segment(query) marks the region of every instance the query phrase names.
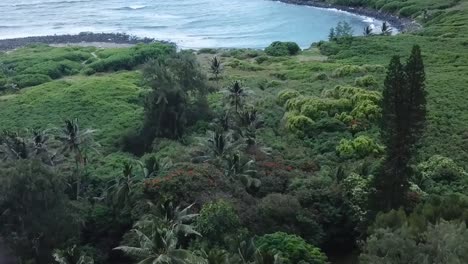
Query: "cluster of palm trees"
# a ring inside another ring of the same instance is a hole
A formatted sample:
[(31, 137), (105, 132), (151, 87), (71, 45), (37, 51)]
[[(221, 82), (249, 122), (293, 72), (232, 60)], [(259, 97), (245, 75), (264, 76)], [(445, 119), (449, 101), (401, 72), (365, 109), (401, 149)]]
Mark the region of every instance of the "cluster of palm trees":
[[(388, 22), (383, 22), (380, 29), (380, 33), (379, 35), (387, 36), (392, 34), (392, 29)], [(372, 26), (368, 25), (364, 28), (363, 33), (363, 35), (366, 36), (370, 36), (375, 35)]]
[(201, 234), (196, 231), (192, 224), (199, 214), (190, 213), (193, 204), (183, 208), (179, 206), (175, 206), (170, 202), (164, 202), (157, 206), (149, 202), (151, 213), (144, 216), (136, 223), (131, 231), (136, 241), (130, 245), (122, 245), (113, 249), (118, 250), (135, 259), (138, 264), (280, 264), (284, 263), (280, 255), (272, 255), (266, 252), (263, 252), (256, 246), (252, 238), (239, 244), (237, 254), (231, 254), (224, 250), (212, 249), (207, 252), (203, 250), (191, 251), (183, 247), (180, 242), (182, 238), (200, 238)]
[(77, 119), (69, 119), (64, 121), (64, 127), (54, 134), (51, 130), (27, 130), (23, 133), (10, 131), (3, 131), (0, 135), (0, 160), (7, 160), (38, 159), (45, 165), (53, 167), (62, 163), (67, 157), (71, 155), (75, 165), (73, 172), (74, 183), (76, 186), (76, 199), (78, 199), (82, 190), (81, 182), (84, 174), (88, 159), (88, 155), (90, 151), (97, 151), (98, 144), (94, 141), (93, 137), (96, 131), (92, 129), (80, 129)]
[(195, 162), (209, 162), (224, 170), (224, 175), (233, 180), (238, 180), (243, 183), (248, 191), (256, 191), (260, 186), (261, 182), (256, 178), (255, 161), (245, 154), (246, 150), (258, 147), (256, 137), (257, 129), (261, 128), (263, 124), (262, 120), (255, 107), (247, 104), (247, 98), (250, 93), (250, 91), (244, 87), (240, 81), (235, 81), (223, 91), (228, 107), (212, 124), (212, 130), (207, 132), (207, 136), (201, 139), (201, 145), (203, 150), (192, 160)]

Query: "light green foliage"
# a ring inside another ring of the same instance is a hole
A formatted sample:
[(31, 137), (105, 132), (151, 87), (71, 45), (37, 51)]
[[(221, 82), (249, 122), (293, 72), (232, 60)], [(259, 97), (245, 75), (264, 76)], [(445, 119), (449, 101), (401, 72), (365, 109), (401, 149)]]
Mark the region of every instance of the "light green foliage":
[(314, 123), (314, 121), (310, 118), (306, 116), (302, 115), (296, 115), (290, 114), (286, 116), (286, 126), (290, 131), (294, 132), (303, 133), (307, 133), (312, 127)]
[(377, 143), (371, 138), (368, 136), (362, 135), (352, 140), (342, 139), (336, 149), (337, 152), (340, 157), (349, 158), (360, 158), (365, 157), (371, 155), (377, 155), (383, 153), (383, 147)]
[(374, 76), (370, 75), (368, 75), (361, 77), (357, 77), (355, 80), (355, 85), (359, 87), (374, 87), (378, 86), (378, 83)]
[(343, 66), (338, 68), (332, 73), (333, 77), (344, 77), (352, 75), (363, 74), (367, 72), (367, 71), (364, 67), (355, 65), (345, 65)]
[(382, 263), (382, 264), (405, 263), (411, 264), (428, 263), (447, 263), (460, 264), (468, 262), (468, 254), (466, 250), (468, 247), (468, 230), (465, 223), (447, 222), (443, 221), (434, 225), (430, 225), (428, 229), (418, 237), (413, 236), (407, 227), (402, 227), (395, 230), (387, 229), (377, 229), (367, 240), (363, 252), (360, 257), (360, 263), (367, 264)]
[(285, 258), (288, 264), (298, 263), (323, 264), (327, 264), (327, 257), (321, 252), (319, 248), (313, 246), (307, 243), (301, 238), (295, 235), (292, 235), (281, 232), (277, 232), (272, 234), (268, 234), (260, 237), (255, 241), (260, 250), (263, 251), (269, 252), (272, 254), (280, 254), (284, 258)]
[(282, 90), (279, 94), (278, 92), (277, 102), (279, 105), (284, 106), (286, 102), (290, 99), (295, 98), (300, 96), (300, 94), (298, 91), (290, 89), (286, 89), (288, 90)]
[(299, 46), (296, 43), (292, 42), (284, 42), (276, 41), (272, 43), (266, 48), (265, 49), (265, 53), (271, 56), (280, 56), (295, 55), (301, 50)]
[(91, 127), (97, 130), (95, 138), (103, 147), (101, 151), (111, 149), (120, 139), (127, 129), (138, 126), (142, 117), (142, 108), (138, 103), (142, 89), (137, 86), (141, 75), (134, 72), (127, 72), (98, 77), (74, 77), (67, 80), (59, 80), (51, 82), (22, 91), (15, 96), (0, 101), (0, 107), (2, 111), (0, 118), (0, 127), (12, 129), (35, 128), (59, 128), (66, 118), (78, 118), (82, 127)]

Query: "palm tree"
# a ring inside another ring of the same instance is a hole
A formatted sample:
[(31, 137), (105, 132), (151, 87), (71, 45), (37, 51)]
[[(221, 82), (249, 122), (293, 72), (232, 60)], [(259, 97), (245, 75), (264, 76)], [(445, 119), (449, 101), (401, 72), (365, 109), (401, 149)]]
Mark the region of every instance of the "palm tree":
[(54, 259), (57, 263), (62, 264), (94, 264), (94, 262), (93, 258), (86, 255), (81, 252), (77, 249), (76, 245), (75, 245), (70, 248), (68, 248), (64, 250), (55, 250), (53, 254)]
[(383, 22), (382, 26), (381, 27), (381, 34), (384, 35), (391, 35), (392, 31), (392, 29), (388, 23), (387, 22)]
[(177, 232), (173, 229), (158, 229), (156, 222), (146, 222), (144, 227), (140, 226), (131, 230), (137, 235), (138, 245), (136, 246), (120, 246), (113, 249), (116, 250), (121, 250), (126, 254), (139, 260), (137, 264), (190, 264), (194, 263), (207, 264), (205, 259), (198, 257), (188, 250), (182, 249), (179, 246)]
[(171, 201), (166, 201), (156, 205), (149, 201), (148, 200), (148, 204), (150, 209), (150, 213), (143, 216), (134, 226), (143, 228), (148, 225), (156, 222), (168, 229), (174, 230), (175, 234), (179, 236), (188, 236), (192, 235), (201, 236), (201, 234), (196, 231), (191, 224), (198, 215), (199, 214), (193, 214), (189, 212), (194, 204), (192, 204), (182, 209), (180, 206), (174, 206)]
[(3, 159), (10, 159), (14, 160), (25, 159), (29, 158), (33, 154), (28, 146), (27, 139), (20, 136), (18, 132), (4, 131), (0, 136), (0, 153), (3, 157)]
[(373, 35), (373, 30), (371, 26), (370, 25), (366, 25), (368, 26), (364, 27), (363, 35), (365, 36), (369, 36)]
[(211, 64), (210, 66), (211, 72), (215, 77), (215, 79), (218, 83), (218, 76), (222, 73), (223, 69), (223, 66), (220, 60), (215, 56), (211, 59)]
[(244, 89), (239, 81), (235, 81), (231, 86), (227, 88), (227, 97), (229, 100), (229, 104), (232, 105), (230, 106), (235, 108), (235, 112), (238, 112), (238, 109), (243, 107), (244, 99), (247, 96), (248, 92)]
[(172, 160), (168, 158), (158, 159), (156, 157), (152, 156), (148, 158), (143, 162), (139, 161), (136, 161), (142, 171), (143, 178), (150, 178), (155, 176), (160, 173), (165, 172), (167, 172), (173, 165), (173, 164)]
[(87, 163), (87, 159), (86, 155), (88, 150), (93, 150), (97, 152), (95, 148), (98, 144), (93, 141), (93, 134), (97, 131), (90, 129), (80, 130), (77, 119), (72, 120), (65, 120), (65, 126), (62, 130), (59, 139), (63, 145), (62, 149), (62, 153), (73, 153), (74, 157), (75, 165), (75, 175), (77, 179), (76, 184), (76, 198), (78, 199), (80, 194), (81, 186), (81, 169), (85, 167)]
[[(246, 139), (248, 146), (256, 145), (256, 131), (263, 126), (263, 122), (260, 118), (256, 109), (251, 107), (250, 109), (246, 109), (242, 111), (238, 114), (238, 123), (239, 127), (238, 132), (242, 137)], [(243, 130), (239, 128), (245, 128)]]
[(241, 141), (234, 138), (231, 131), (226, 132), (217, 130), (218, 131), (208, 131), (208, 137), (203, 139), (202, 146), (204, 150), (203, 154), (197, 157), (196, 157), (195, 161), (199, 161), (206, 162), (210, 161), (216, 163), (218, 163), (225, 159), (230, 155), (236, 152), (245, 147), (245, 144)]
[(124, 207), (129, 204), (132, 194), (135, 185), (139, 182), (139, 178), (133, 175), (133, 167), (130, 163), (125, 163), (124, 166), (122, 175), (117, 177), (113, 180), (113, 184), (108, 188), (108, 200), (114, 208), (120, 208)]
[(225, 159), (226, 166), (225, 167), (225, 175), (233, 179), (240, 180), (247, 190), (248, 191), (256, 191), (260, 187), (261, 183), (260, 179), (254, 178), (257, 172), (255, 169), (255, 161), (248, 159), (243, 159), (240, 154), (236, 153), (236, 154), (231, 155)]

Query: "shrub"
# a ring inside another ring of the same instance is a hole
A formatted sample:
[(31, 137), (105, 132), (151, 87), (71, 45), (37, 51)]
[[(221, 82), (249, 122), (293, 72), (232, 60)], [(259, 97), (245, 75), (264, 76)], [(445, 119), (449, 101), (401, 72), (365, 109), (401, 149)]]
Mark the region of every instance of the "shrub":
[(434, 155), (426, 161), (421, 163), (417, 167), (417, 173), (413, 180), (426, 192), (437, 194), (445, 194), (455, 192), (467, 193), (465, 186), (468, 181), (468, 173), (460, 166), (455, 163), (452, 159), (438, 155)]
[(298, 91), (290, 89), (288, 89), (280, 91), (277, 97), (277, 103), (282, 106), (284, 106), (287, 101), (292, 98), (295, 98), (300, 96), (300, 94)]
[(378, 144), (371, 138), (362, 134), (353, 140), (342, 139), (336, 149), (339, 156), (347, 158), (362, 158), (371, 155), (379, 154), (383, 153), (384, 147)]
[(27, 87), (34, 86), (48, 82), (52, 81), (52, 80), (49, 76), (41, 74), (23, 74), (15, 76), (14, 76), (11, 81), (12, 82), (18, 86), (18, 88), (23, 88)]
[(30, 74), (37, 74), (48, 75), (50, 78), (55, 79), (59, 78), (63, 76), (70, 75), (77, 73), (81, 67), (81, 63), (74, 62), (67, 60), (57, 62), (59, 61), (48, 61), (41, 63), (35, 65), (26, 69), (23, 73)]
[(345, 65), (334, 70), (333, 74), (331, 74), (335, 77), (343, 77), (357, 74), (361, 74), (366, 73), (366, 69), (363, 67), (355, 65)]
[(421, 12), (421, 9), (418, 7), (414, 5), (410, 5), (412, 6), (407, 6), (400, 9), (399, 14), (400, 15), (406, 17), (412, 17), (419, 12)]
[(302, 115), (288, 115), (286, 121), (286, 126), (289, 130), (293, 132), (306, 133), (313, 128), (314, 122), (313, 120), (306, 116)]
[(300, 50), (300, 48), (296, 43), (292, 42), (284, 42), (276, 41), (272, 43), (266, 48), (265, 49), (265, 53), (271, 56), (281, 56), (296, 55)]
[(429, 226), (428, 230), (416, 237), (412, 235), (408, 228), (403, 227), (396, 230), (384, 229), (378, 229), (367, 239), (363, 252), (360, 257), (360, 263), (366, 264), (381, 263), (421, 263), (421, 260), (430, 260), (430, 263), (468, 263), (468, 256), (465, 249), (468, 248), (468, 230), (465, 223), (449, 222), (442, 221), (442, 222)]
[(378, 83), (376, 79), (371, 75), (367, 75), (365, 76), (356, 78), (355, 81), (355, 85), (361, 87), (374, 87), (378, 85)]
[(270, 59), (266, 56), (259, 56), (255, 58), (255, 61), (259, 64), (261, 64), (269, 60)]
[(231, 204), (227, 202), (222, 200), (217, 201), (205, 204), (201, 210), (197, 219), (196, 220), (196, 230), (200, 232), (204, 238), (207, 238), (211, 244), (216, 245), (222, 245), (226, 242), (225, 240), (230, 236), (235, 235), (236, 232), (241, 226), (240, 220), (235, 210)]
[(273, 193), (268, 195), (261, 200), (259, 206), (259, 211), (263, 218), (272, 220), (279, 224), (286, 223), (290, 223), (295, 220), (297, 212), (301, 211), (301, 206), (299, 202), (295, 197), (290, 195), (277, 193)]
[(278, 232), (269, 234), (259, 237), (256, 241), (257, 245), (261, 251), (268, 252), (272, 254), (279, 254), (286, 259), (286, 263), (290, 264), (297, 263), (322, 264), (327, 263), (327, 257), (322, 253), (320, 249), (309, 244), (304, 241), (301, 237), (294, 235), (287, 234), (282, 232)]
[(120, 50), (102, 59), (92, 63), (87, 66), (93, 70), (86, 70), (85, 73), (100, 72), (112, 71), (125, 70), (130, 70), (134, 67), (143, 63), (151, 59), (155, 59), (160, 58), (169, 54), (175, 52), (175, 47), (171, 45), (156, 43), (152, 44), (141, 44), (133, 47), (127, 50)]
[(215, 54), (217, 53), (217, 49), (209, 48), (203, 48), (199, 50), (198, 49), (198, 54)]
[(316, 80), (328, 80), (329, 78), (327, 74), (325, 73), (318, 73), (315, 77)]

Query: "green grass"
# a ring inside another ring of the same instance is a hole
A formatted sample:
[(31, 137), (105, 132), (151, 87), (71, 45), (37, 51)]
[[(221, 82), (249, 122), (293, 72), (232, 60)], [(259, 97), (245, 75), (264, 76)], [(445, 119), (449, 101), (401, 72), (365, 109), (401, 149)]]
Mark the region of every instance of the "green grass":
[(64, 120), (68, 118), (78, 118), (81, 127), (97, 129), (96, 139), (102, 145), (104, 150), (112, 150), (127, 129), (137, 127), (142, 119), (141, 93), (144, 91), (139, 86), (141, 75), (137, 72), (122, 72), (98, 76), (87, 77), (79, 76), (55, 81), (25, 89), (16, 94), (0, 97), (0, 109), (2, 109), (0, 117), (0, 127), (12, 129), (37, 128), (58, 128), (62, 126)]

